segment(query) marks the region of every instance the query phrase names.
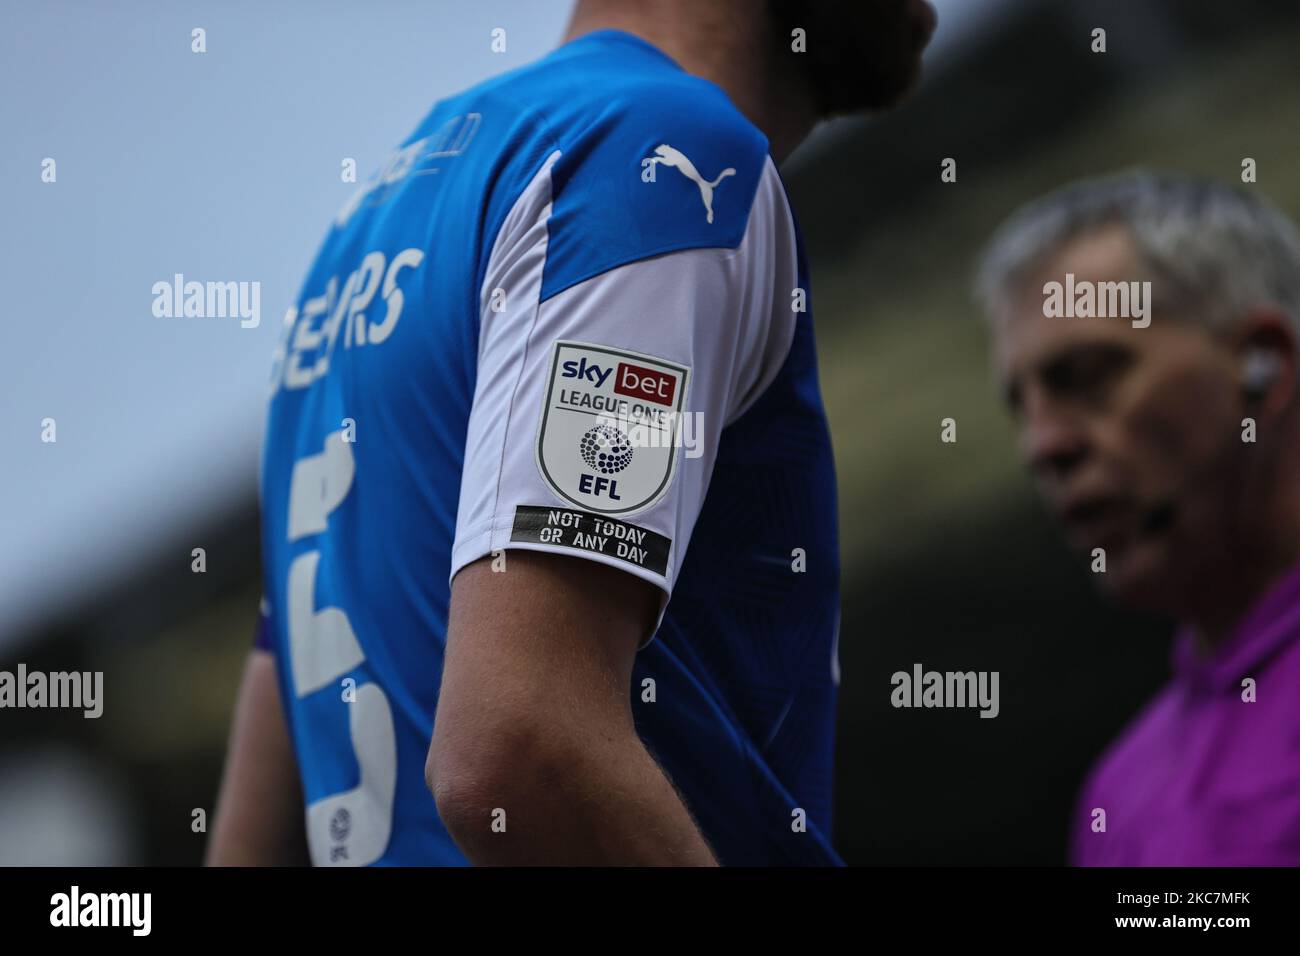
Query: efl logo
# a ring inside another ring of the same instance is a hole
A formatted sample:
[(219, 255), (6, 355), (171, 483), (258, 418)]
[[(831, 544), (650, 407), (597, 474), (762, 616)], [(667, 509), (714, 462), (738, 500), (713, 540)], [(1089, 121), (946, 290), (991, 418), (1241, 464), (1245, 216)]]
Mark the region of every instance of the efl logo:
[(676, 380), (673, 376), (635, 365), (619, 363), (613, 391), (626, 396), (669, 406), (674, 402)]
[(627, 515), (646, 509), (662, 498), (670, 485), (680, 453), (678, 449), (682, 436), (683, 404), (689, 394), (689, 367), (651, 355), (591, 343), (556, 341), (537, 435), (536, 454), (539, 473), (555, 495), (586, 511), (607, 515)]

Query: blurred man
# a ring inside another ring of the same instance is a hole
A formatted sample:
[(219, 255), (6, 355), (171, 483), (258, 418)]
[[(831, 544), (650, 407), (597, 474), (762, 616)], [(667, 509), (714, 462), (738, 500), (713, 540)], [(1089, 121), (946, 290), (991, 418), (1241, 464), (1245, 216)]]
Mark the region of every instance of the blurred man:
[(913, 84), (935, 19), (921, 0), (799, 3), (744, 0), (580, 0), (563, 46), (545, 59), (438, 103), (385, 168), (340, 211), (289, 318), (269, 416), (262, 489), (266, 607), (241, 694), (211, 862), (292, 861), (305, 803), (305, 844), (315, 864), (530, 863), (838, 863), (829, 835), (839, 591), (834, 472), (817, 380), (805, 265), (776, 165), (828, 114), (891, 107)]
[(996, 365), (1019, 432), (1023, 458), (1072, 545), (1088, 557), (1100, 585), (1121, 602), (1179, 619), (1172, 680), (1105, 754), (1087, 781), (1072, 821), (1073, 859), (1084, 865), (1300, 865), (1300, 402), (1297, 398), (1297, 338), (1300, 333), (1300, 233), (1282, 214), (1245, 191), (1173, 175), (1138, 173), (1069, 187), (1022, 210), (995, 237), (979, 283), (993, 320)]

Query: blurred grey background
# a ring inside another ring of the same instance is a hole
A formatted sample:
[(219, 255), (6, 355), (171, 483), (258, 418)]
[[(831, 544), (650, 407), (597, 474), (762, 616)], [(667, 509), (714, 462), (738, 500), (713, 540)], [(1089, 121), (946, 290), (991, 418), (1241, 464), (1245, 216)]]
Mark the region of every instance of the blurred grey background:
[[(0, 864), (197, 863), (205, 837), (190, 830), (193, 808), (212, 809), (236, 683), (251, 636), (259, 593), (256, 480), (270, 358), (281, 322), (331, 217), (356, 186), (340, 181), (340, 162), (353, 157), (363, 181), (440, 97), (546, 53), (561, 36), (570, 0), (204, 2), (15, 0), (0, 7), (0, 282), (7, 304), (0, 358), (0, 669), (104, 671), (105, 715), (88, 721), (75, 711), (0, 710)], [(1282, 0), (935, 0), (941, 20), (920, 94), (899, 114), (824, 126), (783, 169), (810, 251), (823, 385), (838, 458), (844, 577), (836, 842), (852, 864), (1062, 864), (1068, 813), (1084, 769), (1166, 675), (1168, 624), (1118, 613), (1093, 597), (1087, 571), (1065, 555), (1014, 460), (1009, 429), (986, 368), (986, 336), (967, 295), (974, 258), (990, 231), (1019, 204), (1065, 181), (1143, 163), (1238, 179), (1243, 157), (1258, 161), (1260, 190), (1293, 215), (1300, 213), (1300, 5)], [(890, 708), (890, 674), (919, 662), (927, 668), (1000, 671), (1001, 716)], [(262, 321), (154, 318), (152, 285), (179, 273), (200, 281), (260, 281)], [(957, 419), (957, 443), (938, 441), (943, 417)], [(957, 159), (958, 182), (940, 182), (940, 161)], [(1095, 27), (1107, 30), (1108, 53), (1089, 51)], [(193, 28), (205, 29), (207, 53), (191, 53)], [(44, 418), (57, 421), (57, 443), (40, 441)], [(493, 28), (506, 29), (506, 52), (490, 51)], [(43, 159), (57, 162), (57, 183), (41, 182)], [(206, 573), (190, 571), (195, 547), (206, 549)]]

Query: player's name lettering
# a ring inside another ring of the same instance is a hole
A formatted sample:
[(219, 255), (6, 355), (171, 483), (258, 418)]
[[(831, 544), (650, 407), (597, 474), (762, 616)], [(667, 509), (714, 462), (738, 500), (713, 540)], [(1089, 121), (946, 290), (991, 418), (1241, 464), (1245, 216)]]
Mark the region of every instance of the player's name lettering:
[[(298, 389), (307, 387), (326, 374), (333, 351), (341, 338), (344, 349), (382, 344), (393, 334), (404, 307), (404, 293), (398, 283), (402, 269), (418, 269), (424, 261), (424, 251), (414, 247), (398, 252), (389, 263), (383, 252), (368, 253), (339, 287), (338, 275), (330, 277), (323, 292), (290, 309), (285, 318), (285, 337), (275, 354), (272, 388)], [(375, 302), (377, 294), (382, 298), (382, 305)]]
[(483, 118), (478, 112), (450, 117), (434, 134), (415, 141), (392, 153), (381, 170), (351, 196), (337, 215), (335, 224), (342, 229), (363, 204), (372, 207), (380, 205), (394, 194), (394, 187), (409, 176), (438, 172), (430, 161), (460, 155), (474, 138)]
[(516, 510), (511, 540), (552, 545), (611, 556), (659, 574), (665, 574), (671, 540), (658, 533), (623, 522), (576, 510), (533, 506), (519, 506)]

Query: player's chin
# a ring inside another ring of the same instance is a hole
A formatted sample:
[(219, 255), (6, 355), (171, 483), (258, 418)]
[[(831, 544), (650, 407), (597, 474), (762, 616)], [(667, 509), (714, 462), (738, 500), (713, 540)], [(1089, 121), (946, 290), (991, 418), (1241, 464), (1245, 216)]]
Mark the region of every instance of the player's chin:
[(897, 108), (914, 94), (920, 88), (922, 77), (922, 63), (919, 55), (909, 69), (899, 71), (898, 77), (885, 95), (881, 97), (881, 102), (873, 109), (880, 110), (891, 110)]
[(881, 67), (867, 76), (864, 88), (867, 94), (864, 108), (871, 111), (881, 111), (896, 108), (913, 94), (920, 85), (923, 69), (923, 53), (930, 41), (938, 22), (933, 9), (925, 0), (914, 0), (897, 31), (898, 39), (886, 48), (897, 52), (891, 57), (870, 57), (868, 62), (880, 63)]
[(886, 69), (879, 65), (869, 73), (858, 72), (851, 76), (843, 76), (825, 93), (823, 104), (824, 115), (828, 116), (858, 113), (882, 113), (896, 108), (908, 99), (919, 87), (922, 74), (919, 52), (915, 59)]

